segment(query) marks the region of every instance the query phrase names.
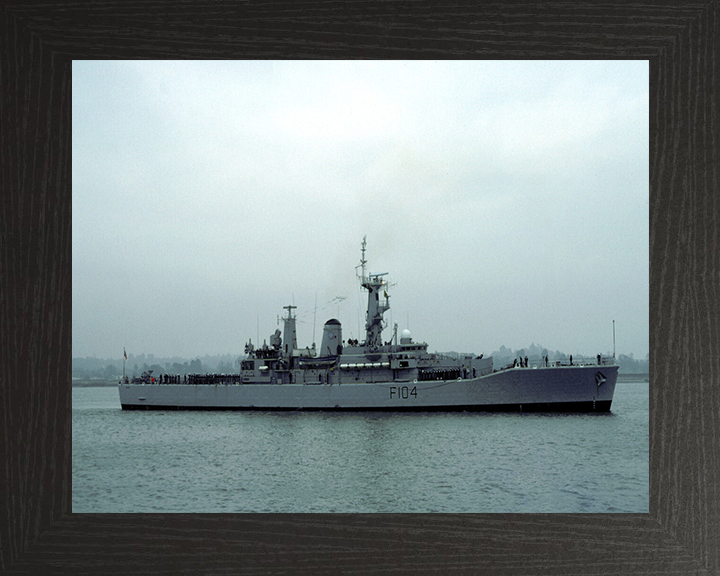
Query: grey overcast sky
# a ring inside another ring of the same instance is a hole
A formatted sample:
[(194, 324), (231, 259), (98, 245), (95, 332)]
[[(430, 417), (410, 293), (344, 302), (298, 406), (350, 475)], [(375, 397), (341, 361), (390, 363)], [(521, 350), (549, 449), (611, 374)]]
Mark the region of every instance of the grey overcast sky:
[(368, 271), (389, 273), (391, 305), (383, 338), (391, 339), (393, 322), (433, 350), (490, 353), (503, 345), (515, 349), (534, 344), (579, 355), (613, 351), (612, 321), (616, 320), (617, 352), (644, 358), (649, 348), (649, 68), (644, 61), (524, 61), (130, 62), (73, 62), (73, 357), (121, 358), (123, 350), (162, 357), (242, 354), (246, 341), (269, 338), (288, 304), (297, 305), (299, 345), (320, 341), (324, 321), (340, 319), (344, 338), (364, 338), (365, 297), (355, 276), (363, 235), (367, 235)]

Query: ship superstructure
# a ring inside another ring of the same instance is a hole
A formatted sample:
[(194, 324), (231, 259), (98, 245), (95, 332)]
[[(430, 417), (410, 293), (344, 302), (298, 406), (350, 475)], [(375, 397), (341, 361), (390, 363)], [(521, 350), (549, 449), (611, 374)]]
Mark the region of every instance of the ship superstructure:
[(531, 365), (522, 360), (501, 368), (494, 368), (492, 358), (474, 355), (452, 356), (428, 352), (426, 342), (414, 342), (409, 330), (403, 330), (398, 341), (396, 324), (391, 341), (384, 342), (381, 335), (386, 327), (384, 315), (390, 308), (389, 286), (383, 273), (366, 273), (366, 238), (362, 241), (359, 281), (368, 294), (364, 341), (343, 339), (341, 323), (334, 317), (325, 322), (320, 346), (298, 348), (294, 305), (286, 306), (282, 333), (278, 328), (262, 346), (257, 347), (248, 341), (239, 374), (215, 375), (162, 376), (152, 381), (121, 381), (119, 385), (121, 404), (124, 409), (401, 410), (607, 411), (611, 406), (618, 369), (613, 357), (581, 361), (565, 365), (547, 360)]

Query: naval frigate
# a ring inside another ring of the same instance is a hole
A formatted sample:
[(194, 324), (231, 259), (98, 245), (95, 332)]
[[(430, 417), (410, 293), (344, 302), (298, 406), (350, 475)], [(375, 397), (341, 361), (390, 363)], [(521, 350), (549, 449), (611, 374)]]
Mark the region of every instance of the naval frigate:
[(544, 358), (540, 361), (516, 360), (511, 364), (495, 368), (492, 358), (474, 354), (458, 356), (428, 352), (428, 343), (415, 342), (407, 328), (398, 336), (396, 323), (391, 341), (383, 342), (382, 333), (386, 326), (384, 315), (390, 308), (386, 273), (366, 273), (366, 238), (362, 242), (358, 279), (368, 296), (364, 340), (343, 340), (341, 323), (335, 317), (325, 322), (320, 346), (300, 348), (297, 343), (295, 306), (285, 306), (284, 331), (277, 329), (266, 344), (256, 347), (248, 340), (238, 374), (215, 374), (161, 375), (156, 378), (150, 372), (131, 380), (124, 376), (118, 385), (122, 409), (260, 410), (465, 411), (576, 412), (610, 412), (618, 370), (614, 355), (564, 362)]

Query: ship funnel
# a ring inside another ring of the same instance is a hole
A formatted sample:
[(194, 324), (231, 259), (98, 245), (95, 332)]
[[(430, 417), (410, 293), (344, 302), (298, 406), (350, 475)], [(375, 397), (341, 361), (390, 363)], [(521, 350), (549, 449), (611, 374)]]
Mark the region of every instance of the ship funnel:
[(341, 323), (335, 319), (330, 319), (324, 325), (322, 341), (321, 347), (318, 356), (336, 356), (341, 354), (342, 350), (342, 332)]

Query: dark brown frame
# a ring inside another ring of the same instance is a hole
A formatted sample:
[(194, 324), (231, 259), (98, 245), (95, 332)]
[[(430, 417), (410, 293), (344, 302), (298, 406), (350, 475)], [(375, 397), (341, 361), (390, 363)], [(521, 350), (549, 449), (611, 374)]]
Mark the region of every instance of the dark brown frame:
[[(0, 572), (12, 574), (171, 574), (338, 573), (649, 574), (720, 574), (720, 382), (720, 321), (720, 253), (718, 249), (720, 21), (717, 0), (698, 2), (648, 2), (431, 3), (425, 0), (389, 2), (259, 2), (255, 0), (151, 0), (134, 3), (115, 1), (45, 4), (8, 0), (0, 5), (0, 372)], [(75, 515), (71, 514), (71, 61), (75, 58), (459, 58), (644, 59), (650, 62), (650, 345), (651, 355), (650, 514), (524, 515)]]

